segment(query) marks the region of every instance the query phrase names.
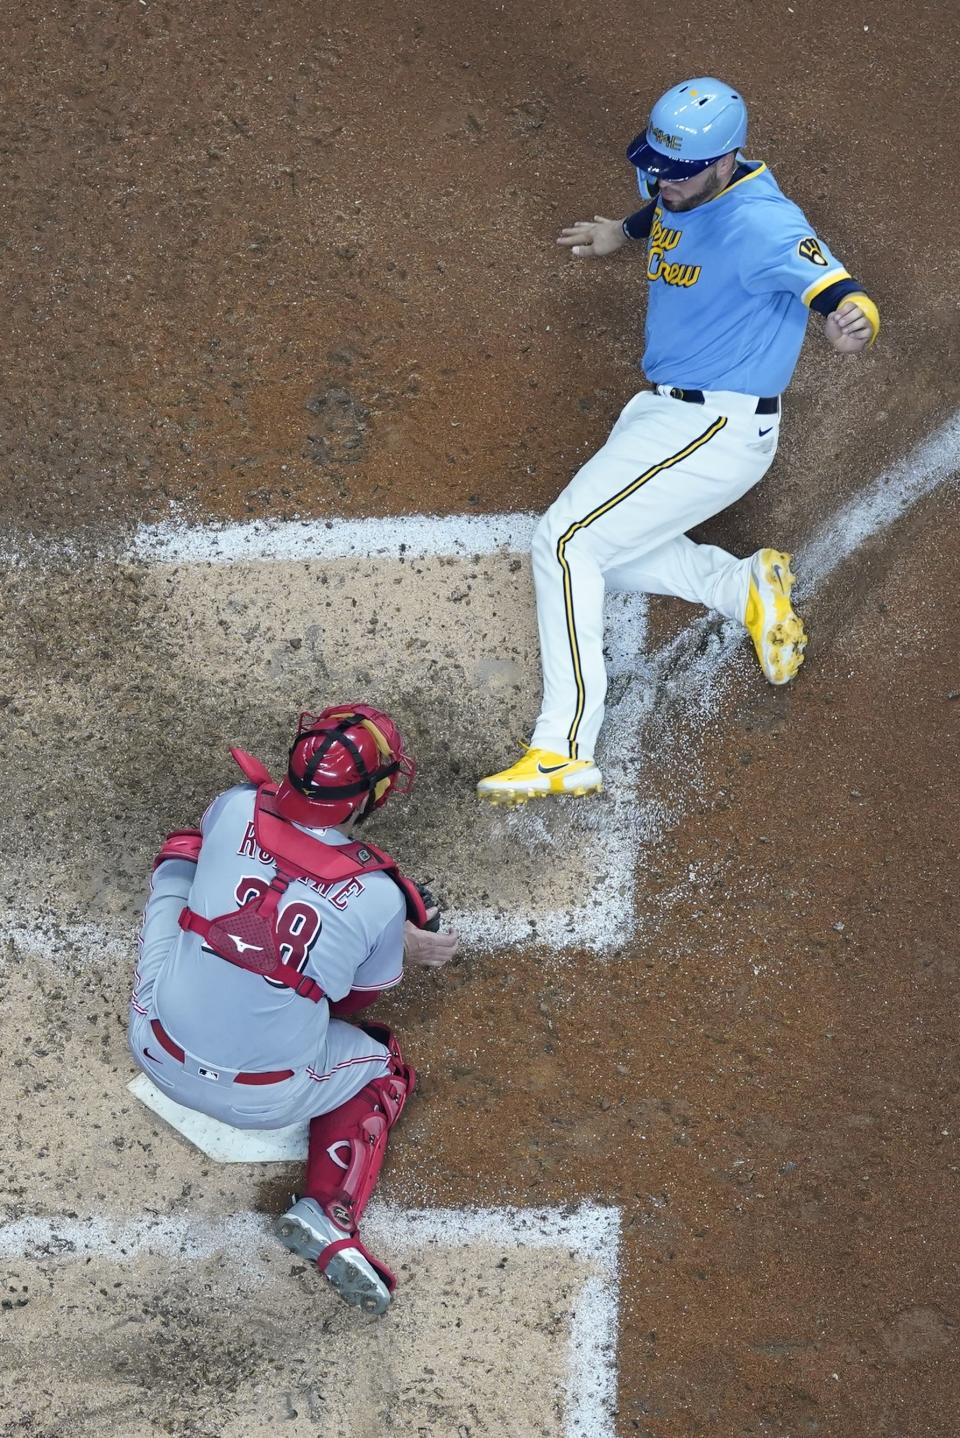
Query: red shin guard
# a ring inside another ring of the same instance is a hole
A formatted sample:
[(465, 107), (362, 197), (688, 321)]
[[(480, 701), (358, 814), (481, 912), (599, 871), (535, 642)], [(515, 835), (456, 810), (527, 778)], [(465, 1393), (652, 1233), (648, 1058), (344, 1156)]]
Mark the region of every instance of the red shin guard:
[(363, 1028), (390, 1050), (390, 1068), (385, 1075), (368, 1083), (357, 1095), (338, 1108), (311, 1120), (304, 1194), (319, 1203), (330, 1218), (345, 1234), (345, 1242), (329, 1249), (322, 1257), (327, 1258), (339, 1247), (353, 1244), (382, 1273), (391, 1291), (395, 1285), (394, 1276), (369, 1254), (356, 1237), (360, 1219), (373, 1191), (384, 1159), (389, 1131), (396, 1122), (415, 1083), (415, 1071), (404, 1063), (397, 1041), (388, 1029), (372, 1024)]

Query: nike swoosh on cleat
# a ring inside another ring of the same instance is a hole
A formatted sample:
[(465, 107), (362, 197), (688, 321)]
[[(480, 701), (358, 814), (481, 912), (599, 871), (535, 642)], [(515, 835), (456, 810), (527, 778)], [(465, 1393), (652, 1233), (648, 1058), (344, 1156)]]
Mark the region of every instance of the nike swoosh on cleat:
[(760, 429), (759, 432), (760, 438), (771, 432), (773, 426), (771, 426), (766, 429)]
[(538, 762), (538, 772), (544, 774), (548, 774), (556, 772), (566, 767), (569, 761), (564, 761), (560, 764), (552, 766), (544, 766)]

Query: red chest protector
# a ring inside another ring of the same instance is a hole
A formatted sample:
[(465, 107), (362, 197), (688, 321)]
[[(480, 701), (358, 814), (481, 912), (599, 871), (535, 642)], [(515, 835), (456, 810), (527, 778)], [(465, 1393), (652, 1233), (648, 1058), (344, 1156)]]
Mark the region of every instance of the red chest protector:
[(254, 808), (254, 833), (257, 844), (275, 863), (276, 873), (263, 895), (240, 908), (208, 920), (185, 906), (179, 917), (180, 928), (199, 934), (207, 948), (226, 961), (248, 971), (282, 983), (315, 1003), (325, 996), (319, 984), (282, 959), (275, 926), (279, 903), (291, 883), (306, 878), (326, 886), (365, 874), (384, 871), (402, 890), (409, 920), (418, 927), (425, 927), (427, 921), (425, 904), (415, 884), (401, 874), (392, 857), (365, 841), (330, 846), (281, 818), (272, 804), (277, 788), (263, 764), (242, 750), (232, 749), (231, 753), (247, 778), (258, 785)]

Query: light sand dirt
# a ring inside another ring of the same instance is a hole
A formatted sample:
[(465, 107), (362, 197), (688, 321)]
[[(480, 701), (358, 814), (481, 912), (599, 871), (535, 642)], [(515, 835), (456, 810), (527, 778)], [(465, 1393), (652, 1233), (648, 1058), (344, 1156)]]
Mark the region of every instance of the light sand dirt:
[[(211, 1163), (135, 1101), (125, 1089), (130, 1067), (121, 1023), (128, 974), (94, 965), (76, 971), (67, 954), (58, 969), (26, 953), (0, 973), (0, 1000), (16, 1054), (4, 1064), (6, 1174), (2, 1202), (41, 1234), (22, 1243), (23, 1258), (6, 1254), (0, 1322), (0, 1432), (42, 1438), (61, 1433), (253, 1437), (278, 1426), (295, 1435), (395, 1432), (437, 1438), (459, 1432), (503, 1438), (516, 1433), (559, 1438), (565, 1433), (572, 1317), (585, 1281), (598, 1272), (592, 1253), (574, 1253), (568, 1240), (534, 1250), (467, 1238), (461, 1243), (418, 1242), (381, 1219), (375, 1230), (378, 1250), (397, 1272), (402, 1287), (388, 1315), (378, 1322), (346, 1308), (313, 1272), (287, 1254), (267, 1230), (241, 1225), (238, 1242), (215, 1253), (124, 1253), (124, 1225), (134, 1250), (150, 1242), (150, 1214), (163, 1235), (165, 1213), (203, 1217), (231, 1232), (230, 1215), (259, 1207), (266, 1176), (278, 1192), (297, 1183), (300, 1165), (224, 1166)], [(58, 1214), (95, 1216), (105, 1234), (87, 1244), (48, 1238), (46, 1219)], [(389, 1163), (380, 1194), (397, 1197)]]
[[(182, 1209), (214, 1218), (267, 1202), (297, 1183), (298, 1166), (218, 1167), (191, 1148), (131, 1097), (124, 1028), (134, 924), (152, 849), (166, 826), (196, 821), (210, 790), (234, 780), (226, 745), (244, 743), (277, 764), (290, 722), (289, 695), (367, 694), (373, 684), (426, 761), (427, 782), (377, 833), (385, 844), (411, 837), (413, 872), (452, 875), (452, 903), (530, 911), (536, 858), (514, 824), (512, 853), (502, 869), (509, 820), (475, 803), (467, 786), (439, 792), (428, 776), (453, 733), (471, 770), (479, 766), (486, 735), (525, 727), (536, 655), (528, 567), (507, 554), (485, 559), (160, 566), (103, 561), (18, 568), (8, 575), (4, 595), (7, 662), (34, 680), (9, 703), (3, 744), (16, 816), (2, 863), (9, 880), (5, 932), (14, 938), (0, 972), (4, 1026), (17, 1038), (4, 1063), (10, 1178), (4, 1200), (16, 1214), (78, 1213), (115, 1219)], [(561, 1250), (504, 1255), (483, 1244), (395, 1251), (386, 1233), (384, 1257), (401, 1265), (402, 1298), (380, 1327), (347, 1311), (316, 1277), (277, 1248), (188, 1261), (93, 1255), (14, 1262), (5, 1287), (3, 1433), (174, 1433), (249, 1438), (279, 1424), (290, 1434), (384, 1433), (562, 1436), (572, 1309), (591, 1263)], [(566, 883), (586, 893), (592, 878), (588, 851), (562, 840), (574, 817), (560, 808), (543, 816), (569, 867)], [(209, 749), (182, 772), (186, 730), (208, 734)], [(447, 835), (459, 825), (472, 863), (451, 865)], [(70, 616), (51, 636), (37, 637), (38, 612)], [(463, 643), (474, 614), (483, 619), (484, 644)], [(430, 728), (424, 724), (423, 683), (437, 696)]]
[[(551, 940), (559, 890), (575, 897), (561, 906), (564, 926), (582, 924), (608, 874), (600, 833), (615, 801), (600, 797), (585, 814), (571, 801), (508, 812), (475, 802), (474, 779), (508, 761), (529, 728), (539, 697), (536, 628), (528, 561), (506, 553), (478, 558), (376, 559), (165, 565), (96, 562), (41, 570), (33, 564), (12, 571), (3, 589), (3, 617), (10, 670), (30, 668), (33, 683), (9, 702), (0, 751), (12, 776), (9, 804), (16, 817), (3, 863), (20, 874), (7, 925), (37, 935), (67, 921), (82, 926), (96, 913), (106, 938), (125, 940), (142, 904), (144, 875), (164, 831), (197, 822), (212, 794), (242, 779), (229, 757), (230, 745), (249, 748), (281, 775), (297, 704), (320, 709), (332, 694), (357, 699), (372, 694), (398, 721), (422, 772), (412, 797), (378, 815), (375, 838), (415, 876), (430, 878), (450, 914), (474, 915), (488, 946), (497, 942), (498, 915), (517, 933)], [(70, 616), (52, 640), (35, 637), (37, 613)], [(625, 866), (620, 881), (622, 906), (631, 904), (632, 872)], [(550, 853), (552, 884), (539, 884), (545, 852)], [(29, 861), (38, 850), (47, 857), (40, 867)], [(188, 747), (187, 733), (203, 739)]]
[[(148, 572), (112, 564), (142, 520), (320, 517), (541, 511), (599, 442), (638, 382), (643, 255), (629, 250), (605, 265), (578, 264), (553, 243), (561, 224), (636, 203), (623, 151), (659, 90), (688, 73), (729, 74), (751, 103), (751, 146), (880, 304), (884, 330), (869, 356), (847, 364), (811, 336), (785, 407), (783, 445), (768, 480), (701, 534), (742, 554), (770, 541), (794, 550), (835, 510), (957, 408), (960, 267), (951, 113), (960, 31), (956, 7), (836, 0), (749, 7), (723, 0), (671, 10), (613, 0), (600, 11), (561, 0), (358, 7), (186, 0), (46, 0), (10, 8), (4, 38), (0, 495), (7, 554), (40, 544), (38, 568), (6, 572), (0, 674), (5, 808), (2, 1049), (7, 1219), (29, 1212), (276, 1213), (291, 1177), (216, 1171), (128, 1106), (122, 1030), (129, 955), (123, 944), (90, 963), (91, 923), (128, 936), (151, 855), (165, 829), (191, 821), (231, 774), (224, 746), (239, 741), (276, 763), (309, 671), (277, 643), (271, 677), (252, 651), (231, 683), (199, 692)], [(660, 791), (671, 822), (637, 864), (637, 914), (612, 965), (590, 952), (470, 951), (441, 981), (417, 972), (382, 1006), (424, 1079), (392, 1147), (383, 1191), (398, 1202), (435, 1205), (566, 1204), (591, 1195), (623, 1209), (625, 1254), (616, 1438), (946, 1438), (960, 1405), (957, 1266), (958, 730), (957, 498), (944, 492), (843, 566), (812, 606), (809, 662), (786, 695), (764, 687), (746, 656), (707, 728), (679, 717), (634, 756), (645, 801)], [(73, 1313), (105, 1337), (81, 1393), (77, 1346), (26, 1362), (5, 1348), (3, 1438), (31, 1438), (45, 1423), (98, 1438), (219, 1434), (234, 1420), (272, 1434), (313, 1417), (299, 1390), (316, 1376), (317, 1289), (290, 1275), (285, 1331), (297, 1362), (251, 1360), (245, 1294), (209, 1260), (159, 1273), (136, 1263), (82, 1292), (80, 1270), (53, 1267), (55, 1293), (33, 1334), (67, 1332)], [(416, 655), (402, 681), (378, 635), (360, 633), (371, 676), (385, 675), (425, 765), (415, 824), (384, 828), (403, 858), (438, 855), (437, 886), (468, 891), (477, 833), (456, 800), (442, 844), (431, 803), (502, 756), (501, 736)], [(358, 1402), (331, 1377), (354, 1434), (381, 1432), (395, 1406), (394, 1354), (425, 1336), (396, 1324), (396, 1345), (334, 1306), (323, 1311), (368, 1365)], [(492, 1422), (519, 1355), (503, 1356), (498, 1313), (474, 1327), (474, 1358), (495, 1357), (497, 1386), (458, 1427)], [(22, 1341), (41, 1287), (34, 1273), (6, 1293), (1, 1318)], [(158, 1338), (130, 1386), (115, 1362), (141, 1316)], [(451, 620), (478, 658), (495, 630), (461, 599)], [(536, 682), (523, 657), (525, 698), (504, 687), (499, 698), (526, 738)], [(538, 886), (564, 890), (570, 870), (544, 830)], [(651, 646), (688, 619), (667, 603), (651, 605)], [(42, 962), (16, 927), (48, 921)], [(528, 657), (531, 619), (518, 589), (518, 651)], [(430, 1401), (459, 1410), (460, 1371)], [(75, 562), (44, 560), (48, 544), (77, 549)], [(429, 1438), (457, 1431), (425, 1408)], [(239, 615), (254, 641), (260, 620), (252, 602)], [(211, 1293), (229, 1312), (208, 1323)]]
[(406, 1249), (394, 1255), (403, 1285), (403, 1299), (382, 1319), (371, 1319), (346, 1308), (309, 1269), (266, 1238), (260, 1252), (224, 1252), (184, 1263), (173, 1258), (59, 1257), (7, 1263), (5, 1292), (13, 1306), (0, 1317), (4, 1359), (0, 1376), (1, 1432), (51, 1438), (58, 1434), (189, 1435), (193, 1438), (249, 1438), (277, 1431), (299, 1438), (372, 1438), (381, 1433), (439, 1438), (460, 1433), (476, 1438), (563, 1438), (572, 1309), (591, 1265), (561, 1250), (505, 1252), (483, 1243)]

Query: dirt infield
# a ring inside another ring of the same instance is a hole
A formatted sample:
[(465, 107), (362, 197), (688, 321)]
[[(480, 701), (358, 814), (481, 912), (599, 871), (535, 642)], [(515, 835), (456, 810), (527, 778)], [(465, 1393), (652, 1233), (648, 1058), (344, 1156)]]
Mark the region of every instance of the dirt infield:
[[(781, 453), (766, 483), (703, 532), (740, 553), (772, 541), (795, 549), (960, 407), (952, 110), (960, 26), (952, 7), (836, 4), (578, 7), (561, 3), (369, 5), (108, 0), (93, 8), (55, 0), (7, 15), (2, 193), (2, 738), (8, 817), (3, 855), (2, 1078), (6, 1104), (2, 1230), (26, 1220), (125, 1223), (275, 1214), (296, 1171), (209, 1164), (131, 1101), (124, 1035), (131, 935), (157, 838), (197, 818), (239, 742), (276, 764), (296, 708), (365, 690), (394, 709), (422, 765), (419, 793), (378, 832), (465, 913), (498, 915), (444, 976), (415, 973), (381, 1006), (423, 1077), (393, 1144), (380, 1192), (388, 1203), (433, 1209), (618, 1207), (622, 1225), (616, 1437), (946, 1438), (957, 1406), (957, 864), (960, 857), (957, 487), (947, 482), (858, 546), (809, 597), (809, 661), (786, 693), (765, 687), (744, 647), (694, 724), (667, 671), (649, 689), (671, 725), (623, 731), (620, 762), (643, 776), (636, 797), (521, 822), (475, 810), (470, 784), (529, 726), (537, 701), (535, 631), (526, 564), (512, 552), (465, 560), (305, 560), (281, 565), (157, 564), (134, 549), (138, 526), (536, 513), (550, 501), (638, 384), (642, 281), (635, 255), (579, 265), (552, 243), (561, 224), (635, 203), (623, 151), (658, 91), (682, 75), (712, 70), (736, 81), (752, 105), (751, 145), (879, 303), (884, 332), (866, 358), (844, 363), (811, 335), (786, 405)], [(207, 1435), (404, 1433), (420, 1438), (572, 1438), (563, 1396), (585, 1254), (504, 1256), (482, 1246), (402, 1256), (408, 1268), (387, 1323), (358, 1322), (295, 1264), (233, 1251), (69, 1263), (33, 1250), (4, 1258), (0, 1435)], [(558, 932), (635, 817), (636, 880), (614, 943), (574, 948)], [(652, 652), (691, 620), (681, 604), (654, 600), (642, 622)]]

